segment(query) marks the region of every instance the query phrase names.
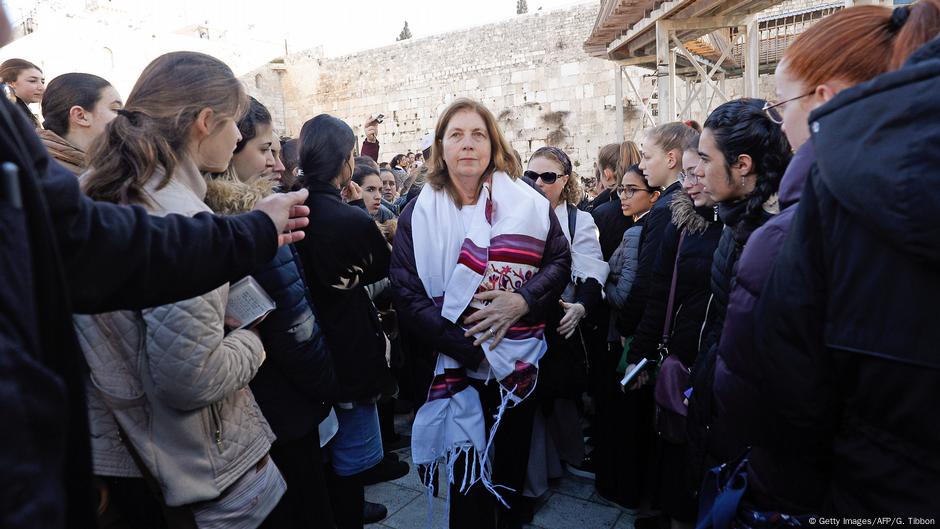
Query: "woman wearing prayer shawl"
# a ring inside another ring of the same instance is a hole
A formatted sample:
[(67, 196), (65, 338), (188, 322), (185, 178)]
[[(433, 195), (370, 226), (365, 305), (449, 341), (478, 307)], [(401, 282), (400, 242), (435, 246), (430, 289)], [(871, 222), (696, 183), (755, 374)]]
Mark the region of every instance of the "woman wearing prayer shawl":
[(537, 190), (517, 178), (522, 170), (490, 111), (478, 102), (459, 98), (444, 111), (436, 126), (427, 182), (418, 198), (408, 205), (399, 219), (389, 275), (401, 323), (409, 327), (436, 354), (435, 373), (426, 402), (416, 415), (412, 438), (413, 462), (428, 466), (433, 476), (439, 464), (449, 488), (449, 527), (482, 529), (497, 528), (497, 501), (499, 527), (520, 527), (525, 520), (518, 509), (525, 479), (533, 418), (536, 410), (538, 362), (546, 350), (545, 326), (571, 276), (569, 243), (548, 201)]

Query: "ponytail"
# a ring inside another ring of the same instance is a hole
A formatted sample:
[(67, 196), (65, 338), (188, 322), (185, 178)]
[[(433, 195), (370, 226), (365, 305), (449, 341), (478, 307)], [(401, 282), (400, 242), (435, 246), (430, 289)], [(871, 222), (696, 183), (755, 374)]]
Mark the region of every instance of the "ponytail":
[(640, 152), (638, 146), (632, 141), (625, 141), (621, 143), (607, 144), (600, 149), (598, 156), (598, 165), (600, 170), (610, 169), (614, 172), (618, 179), (623, 176), (629, 167), (640, 162)]
[(148, 204), (144, 187), (159, 167), (165, 170), (164, 180), (158, 184), (157, 189), (161, 189), (169, 183), (172, 174), (179, 162), (177, 152), (182, 150), (182, 143), (172, 143), (161, 132), (153, 119), (142, 112), (122, 109), (108, 126), (102, 139), (97, 140), (89, 154), (89, 158), (95, 163), (91, 172), (83, 181), (83, 191), (94, 200), (126, 204)]
[[(240, 119), (249, 104), (244, 89), (229, 67), (214, 57), (194, 52), (172, 52), (157, 58), (144, 70), (129, 96), (124, 110), (118, 111), (118, 117), (108, 124), (105, 134), (94, 143), (88, 155), (91, 170), (83, 182), (83, 190), (94, 199), (122, 203), (147, 203), (144, 187), (160, 167), (165, 171), (164, 180), (158, 184), (157, 189), (164, 187), (171, 179), (174, 171), (184, 156), (191, 126), (201, 111), (207, 108), (212, 109), (219, 120), (226, 118)], [(181, 86), (198, 88), (183, 98), (178, 91)]]
[(937, 37), (940, 32), (940, 0), (920, 0), (910, 5), (894, 8), (891, 19), (892, 26), (898, 29), (892, 52), (889, 68), (893, 70), (900, 68), (911, 54), (928, 42)]

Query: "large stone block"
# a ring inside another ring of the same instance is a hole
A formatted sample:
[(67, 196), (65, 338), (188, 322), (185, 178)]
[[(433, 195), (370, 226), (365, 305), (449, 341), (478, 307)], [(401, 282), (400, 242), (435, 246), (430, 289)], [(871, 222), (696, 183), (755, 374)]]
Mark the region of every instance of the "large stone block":
[(564, 64), (560, 66), (560, 73), (561, 77), (578, 75), (580, 73), (580, 69), (581, 63), (577, 62), (570, 63)]

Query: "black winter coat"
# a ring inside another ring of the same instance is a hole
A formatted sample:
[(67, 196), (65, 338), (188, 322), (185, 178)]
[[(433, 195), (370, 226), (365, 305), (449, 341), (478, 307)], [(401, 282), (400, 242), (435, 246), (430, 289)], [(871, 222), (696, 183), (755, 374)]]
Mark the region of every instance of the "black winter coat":
[[(411, 201), (399, 217), (391, 264), (390, 276), (394, 306), (398, 309), (400, 324), (412, 331), (414, 337), (434, 351), (444, 352), (466, 367), (476, 369), (484, 357), (483, 348), (473, 345), (473, 339), (465, 337), (463, 328), (441, 316), (441, 309), (428, 296), (416, 270), (411, 222), (415, 201)], [(519, 321), (537, 323), (546, 321), (558, 305), (558, 299), (571, 278), (569, 243), (563, 232), (553, 211), (549, 211), (551, 224), (544, 249), (539, 272), (531, 278), (517, 291), (527, 302), (530, 311)]]
[[(641, 239), (637, 272), (630, 293), (618, 318), (618, 329), (622, 336), (630, 336), (636, 333), (645, 313), (653, 279), (655, 263), (664, 239), (666, 226), (672, 223), (671, 202), (675, 193), (681, 193), (681, 185), (676, 182), (666, 188), (644, 219), (645, 223)], [(638, 359), (635, 346), (631, 345), (629, 356), (631, 363)], [(657, 341), (663, 329), (660, 324), (659, 334), (653, 341)], [(667, 282), (671, 277), (671, 268), (667, 273)], [(655, 343), (652, 348), (655, 352)], [(674, 245), (671, 251), (675, 251)]]
[(759, 322), (753, 376), (765, 395), (770, 429), (752, 453), (753, 501), (763, 508), (853, 516), (927, 516), (935, 519), (940, 513), (940, 425), (936, 411), (940, 396), (940, 326), (937, 321), (940, 280), (940, 170), (940, 38), (922, 48), (899, 70), (844, 91), (809, 116), (817, 163), (806, 185), (795, 218), (757, 308)]
[(616, 195), (612, 189), (604, 189), (593, 199), (587, 207), (586, 211), (591, 213), (599, 207), (617, 199)]
[[(742, 247), (735, 241), (734, 230), (746, 210), (746, 200), (730, 204), (719, 204), (719, 217), (724, 224), (719, 242), (713, 258), (710, 277), (710, 295), (706, 310), (706, 317), (702, 328), (699, 353), (692, 370), (691, 379), (693, 391), (689, 404), (687, 419), (687, 431), (689, 442), (690, 472), (690, 483), (699, 482), (707, 469), (720, 463), (709, 450), (711, 428), (715, 412), (714, 407), (713, 388), (717, 345), (723, 325), (729, 297)], [(765, 213), (763, 222), (771, 216)]]
[[(656, 253), (652, 257), (646, 256), (649, 267), (648, 271), (643, 271), (646, 294), (642, 315), (635, 330), (630, 352), (631, 361), (635, 363), (643, 357), (653, 360), (659, 359), (658, 346), (661, 340), (665, 316), (666, 302), (672, 279), (674, 261), (678, 250), (679, 232), (673, 219), (672, 203), (675, 198), (684, 194), (678, 181), (667, 187), (651, 211), (646, 230), (658, 230), (658, 242), (654, 241), (655, 246), (649, 248)], [(641, 267), (644, 257), (641, 253)], [(656, 232), (650, 235), (656, 237)]]
[(344, 203), (337, 188), (328, 183), (309, 181), (305, 183), (310, 192), (306, 205), (311, 208), (310, 223), (305, 229), (306, 237), (297, 246), (309, 290), (333, 360), (334, 368), (340, 386), (337, 398), (342, 402), (371, 399), (394, 388), (386, 357), (386, 339), (379, 322), (377, 311), (364, 287), (388, 276), (390, 248), (374, 221), (364, 210)]
[(260, 212), (224, 218), (203, 214), (190, 218), (174, 215), (151, 217), (143, 208), (92, 202), (80, 192), (77, 179), (61, 165), (52, 162), (34, 130), (15, 107), (5, 100), (0, 103), (0, 161), (14, 164), (20, 173), (15, 179), (0, 173), (0, 398), (5, 434), (0, 437), (0, 528), (29, 528), (96, 527), (85, 392), (87, 368), (72, 325), (72, 312), (92, 313), (157, 306), (192, 297), (245, 276), (253, 269), (271, 260), (276, 250), (276, 231), (269, 217)]
[[(680, 191), (675, 194), (671, 204), (672, 222), (666, 226), (663, 242), (654, 267), (654, 274), (662, 277), (652, 285), (646, 314), (663, 314), (652, 325), (659, 330), (656, 336), (657, 345), (662, 339), (673, 269), (677, 274), (670, 336), (668, 343), (670, 354), (676, 354), (685, 366), (693, 366), (699, 350), (699, 341), (710, 294), (710, 273), (713, 257), (724, 226), (716, 218), (714, 207), (695, 208), (689, 196)], [(680, 248), (679, 241), (681, 232), (685, 232)]]
[(338, 390), (332, 358), (316, 316), (299, 264), (300, 259), (291, 246), (280, 247), (274, 260), (255, 272), (253, 276), (275, 302), (277, 308), (258, 325), (267, 358), (249, 385), (265, 417), (280, 442), (299, 439), (318, 427), (319, 423), (329, 412), (329, 404), (335, 400)]

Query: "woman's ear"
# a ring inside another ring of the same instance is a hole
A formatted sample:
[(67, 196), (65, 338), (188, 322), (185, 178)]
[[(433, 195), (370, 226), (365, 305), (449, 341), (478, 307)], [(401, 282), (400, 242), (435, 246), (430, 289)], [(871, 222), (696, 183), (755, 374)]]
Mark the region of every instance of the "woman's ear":
[(681, 165), (682, 155), (681, 151), (674, 149), (669, 151), (666, 155), (667, 159), (667, 168), (671, 170)]
[(83, 107), (76, 105), (69, 108), (69, 123), (70, 127), (74, 125), (82, 127), (89, 127), (91, 124), (86, 111)]
[(192, 125), (192, 131), (198, 140), (208, 137), (211, 133), (213, 121), (214, 113), (212, 109), (207, 107), (199, 111)]
[(751, 175), (754, 168), (753, 160), (749, 154), (742, 154), (738, 156), (736, 163), (731, 166), (730, 169), (734, 174), (734, 176), (741, 178)]
[(829, 101), (836, 95), (843, 90), (852, 86), (851, 84), (844, 81), (835, 80), (831, 80), (817, 86), (814, 92), (815, 97), (813, 99), (817, 102), (813, 106), (814, 109)]
[(654, 192), (650, 194), (650, 203), (653, 204), (657, 202), (661, 195), (661, 191), (654, 191)]

